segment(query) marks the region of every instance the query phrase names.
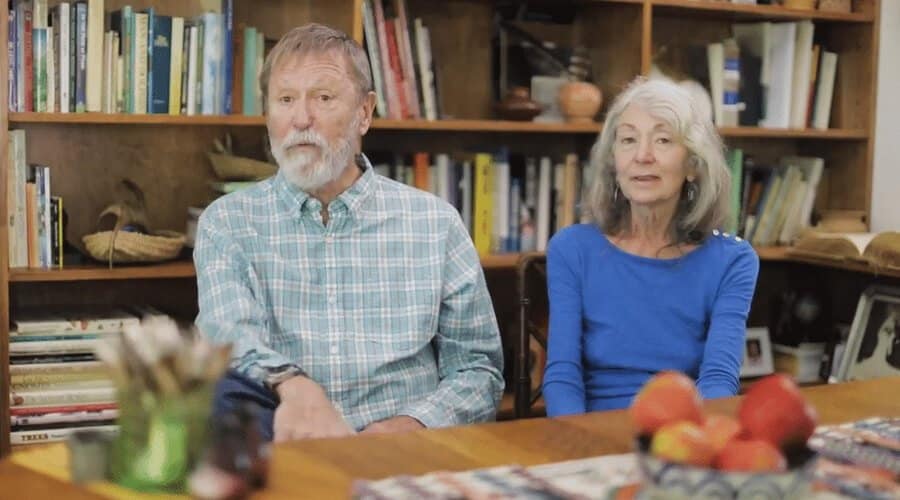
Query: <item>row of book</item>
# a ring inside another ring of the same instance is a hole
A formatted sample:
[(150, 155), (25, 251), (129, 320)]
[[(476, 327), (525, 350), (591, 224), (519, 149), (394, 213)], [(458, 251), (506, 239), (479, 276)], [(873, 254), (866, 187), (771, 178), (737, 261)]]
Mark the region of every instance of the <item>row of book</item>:
[(106, 369), (94, 356), (95, 347), (99, 341), (121, 335), (126, 327), (139, 324), (139, 317), (153, 310), (144, 308), (125, 309), (89, 307), (76, 312), (50, 312), (46, 310), (20, 311), (14, 315), (10, 335), (10, 406), (11, 444), (24, 444), (63, 440), (75, 430), (88, 428), (104, 432), (115, 432), (118, 413), (115, 389)]
[(750, 161), (739, 161), (740, 168), (738, 174), (741, 181), (739, 219), (737, 233), (756, 246), (789, 245), (799, 238), (806, 229), (810, 227), (818, 189), (825, 172), (823, 157), (787, 156), (780, 159), (777, 165), (757, 165)]
[(829, 125), (837, 67), (838, 55), (823, 48), (814, 38), (815, 25), (810, 21), (776, 23), (770, 22), (733, 24), (731, 37), (721, 42), (708, 44), (704, 50), (697, 47), (695, 59), (705, 59), (706, 65), (696, 63), (692, 65), (694, 75), (707, 85), (711, 95), (714, 120), (718, 126), (757, 126), (773, 128), (804, 128), (827, 129)]
[(186, 115), (237, 114), (258, 115), (262, 112), (261, 93), (256, 80), (263, 63), (265, 43), (264, 35), (254, 27), (242, 25), (233, 30), (233, 0), (222, 0), (218, 8), (191, 19), (157, 14), (153, 6), (138, 12), (129, 5), (107, 14), (104, 10), (104, 0), (61, 2), (48, 11), (47, 0), (9, 0), (9, 110), (24, 112), (89, 112)]
[(9, 267), (52, 268), (63, 268), (64, 236), (63, 198), (51, 195), (51, 169), (45, 165), (30, 165), (26, 163), (26, 135), (24, 130), (10, 130), (8, 137), (7, 181), (8, 245)]
[(420, 119), (437, 120), (441, 115), (433, 53), (432, 53), (429, 28), (423, 24), (421, 17), (410, 20), (407, 14), (406, 0), (362, 0), (362, 9), (365, 45), (368, 52), (376, 95), (376, 111), (380, 117), (394, 119)]

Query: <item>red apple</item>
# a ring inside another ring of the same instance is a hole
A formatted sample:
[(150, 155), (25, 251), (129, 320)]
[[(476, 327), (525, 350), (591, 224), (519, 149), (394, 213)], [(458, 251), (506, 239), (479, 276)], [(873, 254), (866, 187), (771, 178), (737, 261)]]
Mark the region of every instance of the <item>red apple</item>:
[(757, 472), (780, 472), (786, 470), (786, 460), (782, 453), (773, 445), (767, 441), (757, 439), (749, 440), (736, 439), (729, 441), (718, 455), (715, 461), (716, 468), (726, 471)]
[(785, 375), (776, 374), (767, 377), (752, 385), (739, 407), (739, 420), (749, 438), (765, 440), (781, 449), (796, 445), (804, 445), (815, 429), (817, 418), (815, 410), (803, 397), (794, 381)]
[(726, 445), (730, 441), (738, 436), (742, 430), (741, 426), (737, 419), (727, 416), (714, 414), (707, 417), (703, 425), (704, 430), (710, 438), (714, 448), (717, 453), (721, 451)]
[(630, 408), (630, 415), (639, 433), (650, 435), (666, 424), (679, 421), (688, 421), (700, 424), (704, 421), (701, 398), (693, 382), (689, 377), (677, 372), (661, 372), (649, 380), (636, 396)]
[(716, 456), (712, 443), (709, 437), (700, 426), (692, 422), (681, 421), (662, 426), (653, 436), (650, 450), (653, 455), (661, 459), (673, 462), (704, 467), (711, 465)]

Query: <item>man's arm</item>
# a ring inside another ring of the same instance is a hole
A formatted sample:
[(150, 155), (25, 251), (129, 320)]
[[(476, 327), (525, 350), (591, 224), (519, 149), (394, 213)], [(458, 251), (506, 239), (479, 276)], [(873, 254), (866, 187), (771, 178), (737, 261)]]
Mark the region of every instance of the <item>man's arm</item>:
[(258, 282), (255, 272), (238, 245), (227, 236), (227, 222), (224, 217), (219, 217), (220, 212), (211, 207), (200, 218), (194, 252), (194, 259), (197, 277), (199, 312), (196, 322), (199, 329), (214, 342), (232, 344), (233, 368), (257, 382), (264, 383), (271, 370), (292, 367), (300, 369), (293, 361), (270, 348), (268, 314), (254, 293), (253, 284)]
[[(233, 343), (233, 368), (264, 385), (272, 373), (292, 368), (303, 372), (296, 363), (269, 347), (268, 314), (254, 294), (254, 283), (259, 283), (254, 271), (237, 244), (224, 236), (227, 225), (223, 218), (216, 219), (217, 212), (209, 209), (199, 221), (194, 257), (197, 271), (200, 312), (196, 322), (201, 331), (216, 342)], [(283, 381), (275, 387), (280, 402), (274, 414), (273, 428), (275, 441), (316, 437), (328, 437), (346, 435), (353, 433), (320, 385), (302, 374)]]
[(499, 331), (478, 255), (458, 215), (452, 218), (448, 233), (442, 281), (442, 295), (435, 346), (440, 382), (436, 391), (401, 411), (399, 415), (411, 417), (427, 427), (442, 427), (490, 420), (494, 418), (501, 398), (504, 385), (502, 374), (503, 356)]

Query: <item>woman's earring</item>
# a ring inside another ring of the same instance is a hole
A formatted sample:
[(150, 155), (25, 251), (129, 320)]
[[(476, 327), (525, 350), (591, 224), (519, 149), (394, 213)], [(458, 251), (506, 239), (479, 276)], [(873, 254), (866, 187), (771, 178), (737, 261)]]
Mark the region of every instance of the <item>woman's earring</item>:
[(692, 181), (687, 181), (686, 191), (687, 201), (692, 203), (695, 200), (697, 187), (696, 183)]
[(613, 200), (614, 204), (617, 203), (618, 199), (619, 191), (620, 191), (619, 186), (620, 185), (616, 184), (614, 192), (614, 195)]

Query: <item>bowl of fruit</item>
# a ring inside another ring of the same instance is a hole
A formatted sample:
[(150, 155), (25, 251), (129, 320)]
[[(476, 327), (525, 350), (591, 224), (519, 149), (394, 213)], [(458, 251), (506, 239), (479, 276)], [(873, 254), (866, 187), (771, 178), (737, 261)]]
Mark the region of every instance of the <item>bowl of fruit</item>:
[(815, 410), (803, 397), (796, 385), (790, 378), (780, 375), (767, 377), (753, 384), (739, 406), (737, 417), (705, 413), (699, 392), (690, 378), (677, 372), (662, 372), (652, 379), (640, 390), (628, 412), (637, 431), (636, 444), (638, 463), (643, 479), (640, 498), (699, 498), (777, 500), (789, 498), (806, 498), (810, 493), (810, 483), (816, 456), (805, 444), (814, 430), (817, 418)]

